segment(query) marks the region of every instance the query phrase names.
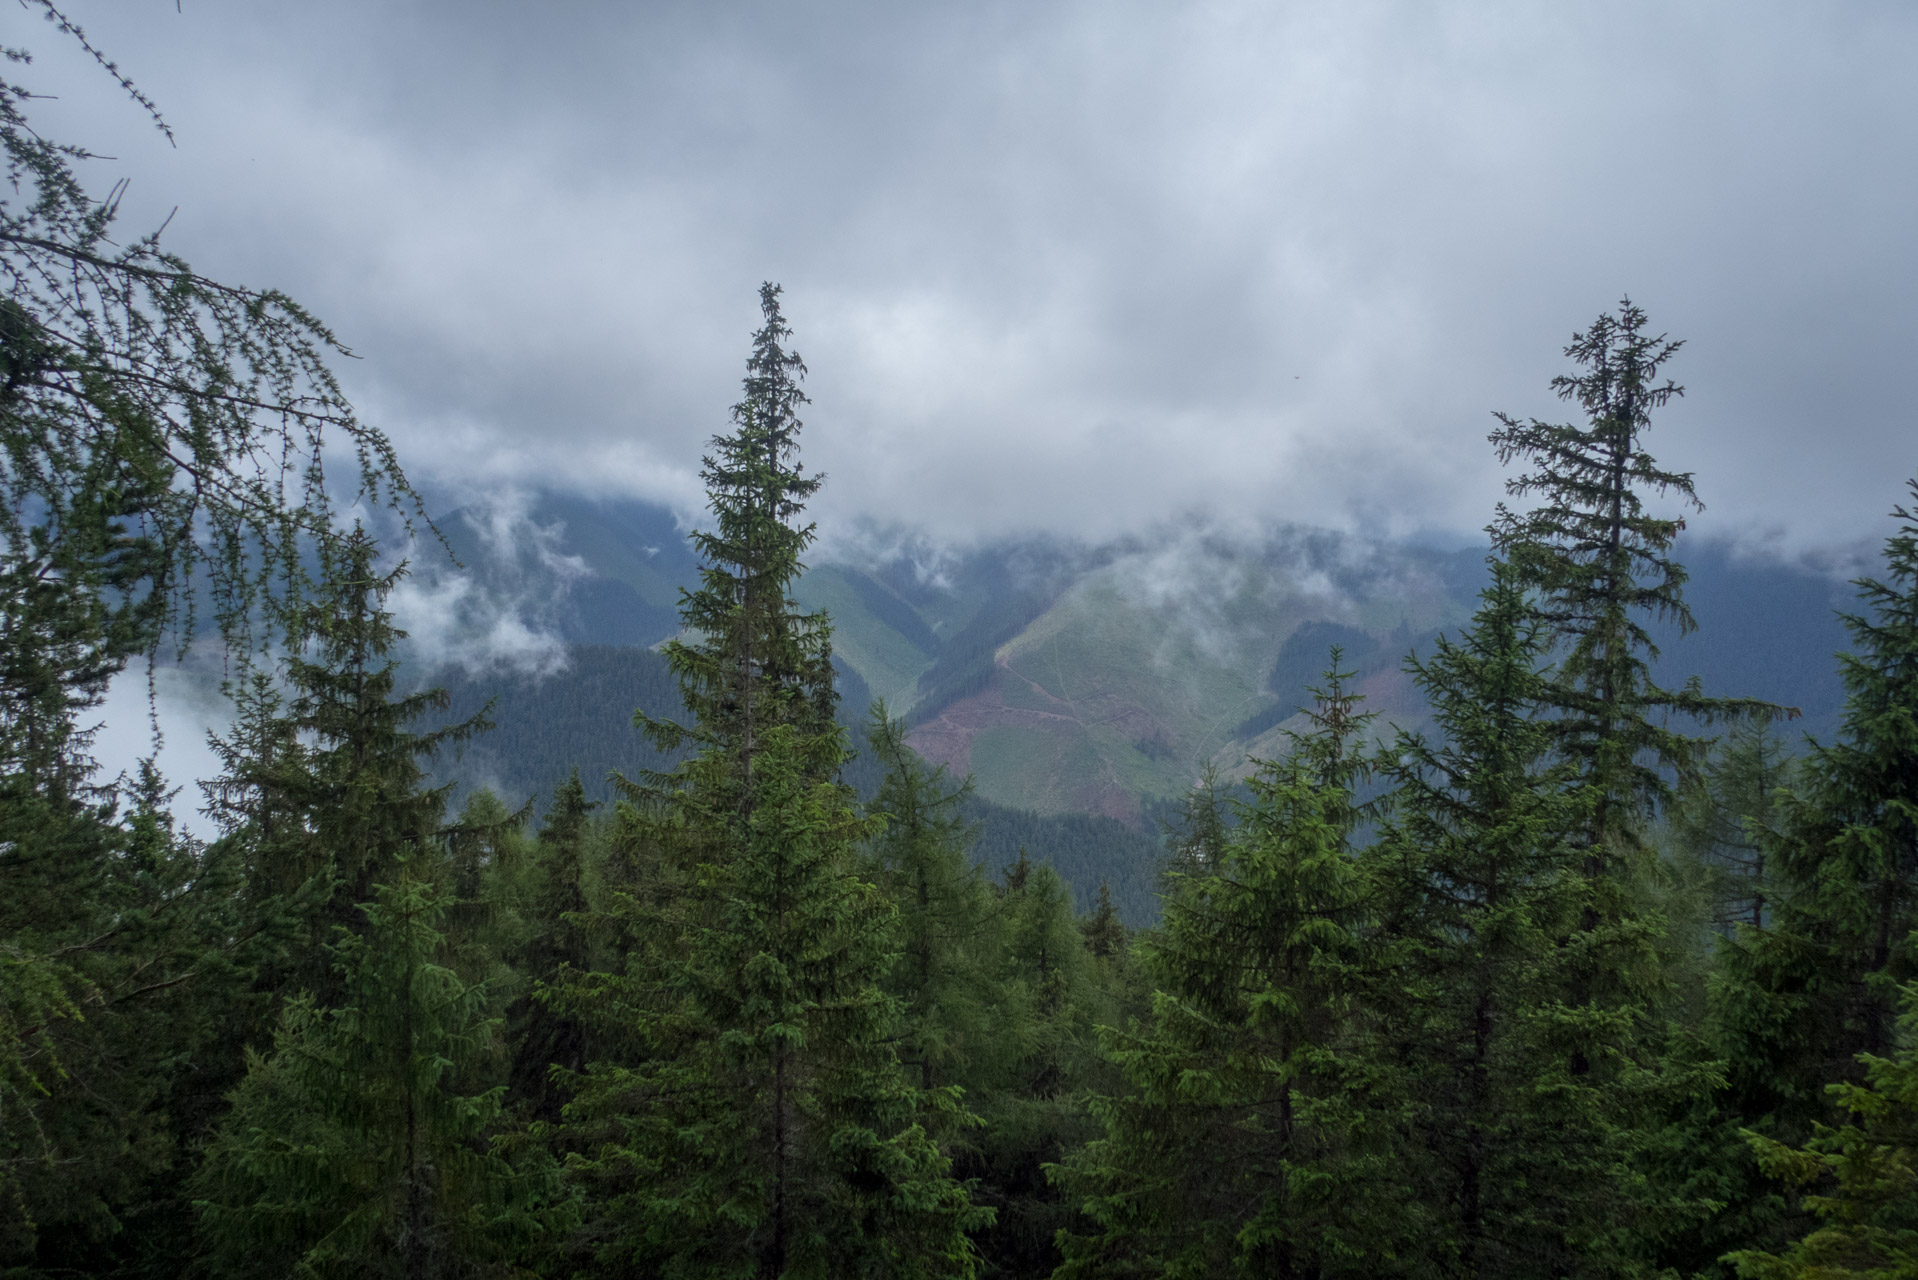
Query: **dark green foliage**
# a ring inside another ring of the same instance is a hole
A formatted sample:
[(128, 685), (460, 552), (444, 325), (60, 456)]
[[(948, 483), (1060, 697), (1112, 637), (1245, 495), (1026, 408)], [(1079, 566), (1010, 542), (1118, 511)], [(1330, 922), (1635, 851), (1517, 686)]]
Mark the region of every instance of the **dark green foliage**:
[[(715, 440), (705, 468), (717, 531), (694, 536), (704, 562), (701, 588), (683, 597), (688, 636), (666, 648), (692, 722), (683, 726), (640, 714), (640, 723), (660, 746), (696, 750), (675, 770), (630, 787), (616, 839), (609, 914), (622, 939), (617, 969), (562, 975), (543, 997), (603, 1047), (583, 1072), (553, 1072), (572, 1098), (553, 1134), (584, 1197), (586, 1229), (578, 1250), (604, 1272), (682, 1276), (973, 1275), (977, 1257), (965, 1231), (985, 1223), (932, 1135), (968, 1124), (956, 1088), (914, 1088), (899, 1065), (899, 1003), (880, 986), (897, 954), (896, 911), (858, 872), (856, 846), (879, 833), (838, 778), (847, 750), (836, 724), (828, 626), (798, 611), (788, 594), (813, 527), (795, 524), (816, 484), (795, 465), (799, 359), (785, 351), (777, 288), (767, 284), (735, 433)], [(937, 846), (950, 804), (912, 770), (890, 793), (899, 808), (922, 806), (892, 864), (911, 880), (943, 863)], [(936, 1019), (921, 1017), (921, 1047), (929, 1047)], [(938, 940), (925, 934), (928, 975)]]
[(1540, 499), (1529, 511), (1513, 512), (1501, 504), (1491, 530), (1496, 551), (1511, 563), (1521, 583), (1537, 593), (1537, 610), (1557, 651), (1557, 676), (1543, 701), (1554, 710), (1555, 747), (1597, 790), (1586, 841), (1597, 866), (1638, 843), (1638, 824), (1669, 797), (1668, 770), (1688, 776), (1704, 745), (1664, 724), (1670, 714), (1707, 721), (1777, 711), (1761, 702), (1706, 697), (1695, 684), (1676, 691), (1660, 688), (1651, 678), (1650, 663), (1659, 655), (1646, 626), (1656, 620), (1688, 633), (1695, 626), (1681, 594), (1688, 575), (1669, 554), (1685, 520), (1649, 510), (1647, 499), (1665, 499), (1699, 510), (1690, 474), (1662, 470), (1643, 445), (1654, 412), (1683, 390), (1659, 374), (1682, 343), (1646, 334), (1644, 312), (1625, 299), (1616, 316), (1602, 315), (1564, 350), (1580, 370), (1552, 379), (1553, 391), (1585, 412), (1584, 424), (1556, 424), (1497, 415), (1502, 426), (1490, 436), (1502, 462), (1520, 461), (1534, 468), (1506, 481), (1509, 495)]
[(1232, 835), (1235, 818), (1227, 791), (1215, 766), (1208, 762), (1202, 769), (1199, 779), (1181, 800), (1172, 819), (1164, 824), (1169, 853), (1166, 871), (1188, 876), (1203, 874), (1221, 864)]
[(1128, 943), (1128, 934), (1112, 902), (1107, 883), (1101, 882), (1094, 911), (1080, 924), (1087, 950), (1099, 961), (1114, 961), (1124, 956)]
[(428, 849), (441, 834), (445, 790), (426, 789), (422, 759), (481, 730), (480, 719), (418, 732), (412, 725), (447, 704), (442, 691), (398, 694), (395, 645), (404, 638), (384, 608), (384, 599), (405, 572), (404, 565), (382, 575), (375, 569), (376, 543), (361, 529), (345, 541), (337, 569), (289, 630), (297, 642), (285, 663), (286, 701), (261, 677), (241, 689), (241, 718), (234, 733), (215, 743), (226, 770), (209, 794), (228, 831), (223, 842), (249, 869), (249, 896), (260, 920), (296, 918), (277, 958), (266, 959), (265, 981), (328, 995), (333, 977), (321, 953), (336, 928), (358, 929), (362, 919), (359, 907), (396, 859)]
[(665, 1276), (832, 1276), (867, 1273), (971, 1275), (975, 1262), (964, 1232), (982, 1222), (923, 1123), (945, 1127), (959, 1120), (954, 1092), (910, 1088), (891, 1044), (898, 1010), (876, 983), (893, 953), (893, 912), (875, 890), (852, 875), (852, 844), (868, 832), (830, 776), (838, 750), (836, 734), (808, 740), (789, 724), (759, 734), (749, 810), (741, 814), (730, 763), (707, 753), (690, 763), (672, 802), (677, 821), (723, 834), (698, 868), (681, 909), (687, 923), (676, 961), (649, 991), (632, 978), (593, 977), (574, 990), (620, 1003), (642, 1052), (632, 1066), (600, 1061), (565, 1083), (577, 1093), (569, 1109), (569, 1140), (587, 1149), (572, 1159), (573, 1175), (586, 1187), (599, 1265)]
[[(231, 861), (175, 836), (167, 809), (171, 798), (150, 763), (126, 786), (102, 785), (89, 754), (91, 731), (81, 724), (131, 657), (156, 643), (166, 616), (170, 549), (153, 528), (176, 470), (141, 407), (95, 387), (91, 443), (54, 457), (43, 452), (50, 423), (34, 406), (36, 379), (58, 376), (59, 352), (43, 347), (19, 300), (0, 309), (11, 382), (0, 408), (0, 442), (7, 451), (7, 518), (0, 521), (0, 1264), (50, 1269), (135, 1264), (145, 1241), (125, 1233), (129, 1224), (165, 1220), (183, 1136), (166, 1112), (176, 1106), (187, 1129), (203, 1122), (210, 1080), (199, 1059), (232, 971)], [(0, 132), (14, 127), (0, 111)]]
[(1104, 880), (1122, 920), (1130, 926), (1144, 926), (1158, 916), (1158, 872), (1165, 855), (1163, 844), (1156, 836), (1100, 814), (1038, 814), (971, 799), (966, 816), (979, 829), (973, 855), (984, 868), (1002, 867), (1014, 861), (1022, 849), (1057, 872), (1070, 887), (1076, 909), (1092, 909), (1096, 887)]
[(1731, 1254), (1739, 1275), (1754, 1280), (1887, 1280), (1918, 1274), (1918, 1195), (1914, 1195), (1914, 1170), (1918, 1165), (1918, 987), (1906, 987), (1900, 1049), (1891, 1057), (1862, 1056), (1863, 1081), (1832, 1086), (1835, 1103), (1851, 1119), (1840, 1127), (1819, 1126), (1803, 1150), (1748, 1132), (1763, 1172), (1792, 1188), (1812, 1188), (1803, 1206), (1821, 1222), (1775, 1256), (1756, 1249)]
[[(1860, 1054), (1887, 1057), (1894, 1049), (1899, 993), (1918, 973), (1911, 932), (1918, 923), (1918, 515), (1902, 506), (1893, 513), (1902, 526), (1887, 542), (1885, 576), (1857, 583), (1868, 612), (1847, 617), (1855, 649), (1839, 659), (1848, 695), (1842, 736), (1831, 745), (1815, 745), (1801, 768), (1798, 793), (1781, 795), (1774, 826), (1754, 830), (1770, 889), (1765, 928), (1742, 928), (1720, 948), (1713, 1017), (1729, 1067), (1728, 1123), (1744, 1123), (1765, 1136), (1796, 1146), (1809, 1139), (1813, 1124), (1830, 1118), (1827, 1087), (1861, 1081)], [(1741, 1243), (1774, 1244), (1759, 1232), (1778, 1230), (1774, 1189), (1734, 1161), (1735, 1189), (1726, 1197), (1754, 1223)]]
[(888, 716), (882, 703), (875, 703), (867, 736), (874, 755), (887, 772), (867, 813), (884, 821), (869, 848), (873, 880), (897, 911), (900, 951), (885, 986), (900, 1001), (902, 1017), (901, 1063), (917, 1073), (922, 1088), (966, 1081), (952, 1068), (980, 1054), (989, 1038), (1004, 1032), (995, 1026), (991, 908), (983, 874), (968, 853), (971, 833), (962, 813), (969, 786), (952, 784), (942, 768), (928, 768), (906, 744), (904, 725)]
[(29, 1275), (78, 1269), (168, 1275), (183, 1248), (180, 1182), (194, 1140), (219, 1106), (218, 1095), (230, 1082), (216, 1051), (222, 1026), (245, 988), (233, 961), (237, 920), (231, 908), (235, 877), (229, 863), (173, 832), (169, 794), (151, 764), (144, 764), (131, 790), (132, 812), (116, 821), (109, 794), (100, 806), (70, 805), (36, 815), (34, 836), (10, 839), (10, 854), (57, 854), (52, 864), (31, 857), (0, 860), (0, 865), (0, 1122), (0, 1265), (22, 1266)]
[(1677, 855), (1692, 860), (1701, 876), (1708, 920), (1712, 927), (1729, 934), (1738, 923), (1762, 930), (1766, 922), (1769, 890), (1765, 849), (1778, 846), (1780, 791), (1789, 789), (1796, 776), (1795, 762), (1775, 735), (1759, 725), (1738, 725), (1720, 740), (1669, 816)]
[(1631, 1043), (1629, 1009), (1601, 1014), (1577, 1006), (1581, 949), (1600, 945), (1601, 930), (1581, 932), (1578, 924), (1592, 893), (1578, 839), (1591, 802), (1590, 791), (1569, 787), (1576, 766), (1552, 759), (1552, 726), (1537, 711), (1549, 679), (1547, 625), (1530, 609), (1511, 566), (1498, 562), (1471, 628), (1408, 666), (1434, 708), (1435, 739), (1401, 737), (1391, 767), (1393, 815), (1380, 842), (1367, 853), (1385, 947), (1376, 1000), (1380, 1052), (1401, 1081), (1406, 1107), (1400, 1159), (1415, 1190), (1422, 1274), (1465, 1276), (1598, 1275), (1618, 1273), (1612, 1229), (1637, 1213), (1626, 1174), (1643, 1071), (1620, 1047)]
[(1163, 927), (1141, 945), (1146, 977), (1155, 984), (1152, 1027), (1113, 1037), (1109, 1050), (1124, 1076), (1124, 1091), (1095, 1105), (1107, 1131), (1066, 1162), (1060, 1177), (1083, 1201), (1096, 1230), (1067, 1237), (1063, 1276), (1213, 1276), (1239, 1271), (1276, 1276), (1378, 1275), (1409, 1227), (1388, 1184), (1390, 1169), (1369, 1142), (1365, 1072), (1350, 1053), (1347, 1024), (1368, 966), (1365, 883), (1347, 844), (1359, 817), (1351, 789), (1369, 766), (1354, 746), (1365, 726), (1336, 666), (1313, 713), (1314, 733), (1295, 739), (1293, 755), (1255, 774), (1240, 827), (1211, 868), (1167, 873), (1172, 886)]
[(324, 1008), (303, 994), (286, 1005), (270, 1053), (255, 1054), (194, 1179), (210, 1271), (216, 1275), (389, 1276), (417, 1280), (451, 1276), (511, 1275), (538, 1231), (554, 1181), (535, 1159), (521, 1170), (487, 1149), (486, 1134), (498, 1115), (503, 1087), (493, 1083), (496, 1029), (483, 988), (469, 985), (440, 961), (451, 894), (422, 877), (412, 858), (401, 858), (384, 868), (393, 876), (363, 908), (363, 930), (341, 930), (328, 950), (337, 971), (340, 1004)]
[(754, 336), (744, 388), (747, 397), (733, 408), (734, 433), (714, 438), (702, 469), (715, 528), (690, 535), (702, 562), (700, 588), (682, 594), (681, 619), (692, 638), (672, 640), (663, 648), (693, 723), (682, 724), (641, 714), (638, 720), (650, 741), (666, 752), (688, 745), (722, 752), (735, 772), (735, 786), (749, 790), (759, 735), (777, 724), (796, 724), (821, 733), (833, 724), (835, 704), (829, 625), (823, 616), (802, 614), (788, 592), (804, 567), (799, 558), (815, 537), (815, 525), (795, 523), (823, 477), (806, 476), (796, 460), (804, 363), (783, 345), (791, 335), (778, 306), (779, 287), (767, 283), (759, 291), (764, 324)]
[(575, 1075), (586, 1068), (591, 1046), (583, 1023), (553, 1008), (541, 995), (546, 985), (565, 980), (570, 973), (589, 971), (595, 956), (587, 930), (586, 859), (592, 803), (576, 775), (556, 790), (549, 813), (534, 847), (524, 910), (529, 934), (518, 958), (520, 973), (534, 987), (509, 1009), (510, 1044), (514, 1047), (508, 1095), (533, 1120), (556, 1122), (568, 1094), (553, 1079), (554, 1068)]

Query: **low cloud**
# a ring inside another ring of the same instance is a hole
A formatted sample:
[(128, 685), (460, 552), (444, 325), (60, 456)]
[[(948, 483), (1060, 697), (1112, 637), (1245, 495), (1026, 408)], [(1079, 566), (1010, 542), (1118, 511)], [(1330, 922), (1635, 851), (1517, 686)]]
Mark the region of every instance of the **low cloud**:
[(44, 36), (33, 77), (62, 100), (32, 104), (51, 130), (121, 158), (91, 166), (101, 188), (127, 175), (126, 223), (143, 230), (180, 205), (168, 241), (215, 276), (283, 286), (333, 324), (360, 355), (341, 375), (417, 474), (445, 482), (538, 484), (697, 508), (699, 455), (737, 396), (759, 280), (780, 279), (811, 377), (806, 462), (832, 476), (815, 509), (823, 520), (903, 524), (961, 543), (1036, 531), (1096, 542), (1195, 513), (1393, 533), (1479, 529), (1500, 493), (1489, 411), (1561, 418), (1547, 384), (1572, 333), (1628, 292), (1688, 347), (1670, 370), (1690, 392), (1661, 415), (1649, 447), (1668, 466), (1698, 473), (1704, 531), (1825, 547), (1868, 535), (1917, 462), (1902, 371), (1918, 338), (1918, 246), (1908, 233), (1918, 171), (1887, 160), (1918, 148), (1918, 9), (1904, 4), (1418, 2), (1367, 0), (1345, 5), (1073, 3), (956, 6), (579, 4), (563, 13), (498, 3), (274, 6), (205, 0), (193, 5), (104, 7), (88, 28), (169, 111), (181, 144), (171, 150), (82, 58)]
[(572, 587), (590, 573), (583, 559), (560, 551), (565, 531), (562, 521), (538, 522), (529, 513), (530, 500), (520, 491), (506, 490), (487, 500), (466, 506), (449, 518), (448, 536), (471, 560), (463, 565), (449, 565), (441, 547), (423, 538), (424, 566), (398, 584), (386, 602), (398, 626), (407, 632), (406, 653), (420, 675), (456, 668), (467, 675), (513, 674), (543, 678), (567, 666), (566, 645), (557, 626)]

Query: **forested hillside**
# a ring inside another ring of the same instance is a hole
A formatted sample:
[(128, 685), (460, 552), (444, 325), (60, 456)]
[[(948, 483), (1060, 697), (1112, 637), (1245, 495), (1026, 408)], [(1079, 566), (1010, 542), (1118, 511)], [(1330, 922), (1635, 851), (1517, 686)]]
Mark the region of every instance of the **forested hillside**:
[[(445, 522), (469, 563), (570, 582), (567, 663), (555, 674), (422, 685), (392, 608), (413, 570), (368, 527), (425, 520), (392, 441), (357, 420), (329, 370), (339, 344), (289, 298), (209, 282), (148, 238), (111, 239), (121, 189), (90, 197), (67, 148), (28, 127), (34, 92), (6, 85), (0, 128), (14, 183), (0, 211), (0, 476), (0, 1276), (819, 1279), (828, 1277), (1813, 1278), (1911, 1276), (1918, 1196), (1918, 478), (1868, 571), (1848, 586), (1685, 544), (1697, 483), (1656, 460), (1681, 348), (1628, 299), (1577, 331), (1552, 382), (1564, 421), (1497, 415), (1488, 443), (1509, 477), (1484, 549), (1456, 552), (1285, 530), (1257, 546), (1180, 535), (1093, 548), (1032, 541), (930, 564), (809, 562), (822, 477), (804, 467), (806, 374), (779, 285), (762, 284), (739, 397), (702, 457), (707, 509), (680, 544), (658, 512), (578, 503), (517, 542), (483, 518)], [(221, 654), (232, 715), (212, 739), (212, 778), (104, 777), (90, 754), (94, 719), (114, 677), (202, 646)], [(57, 8), (49, 24), (154, 111)]]
[[(1251, 759), (1281, 752), (1331, 643), (1341, 644), (1372, 706), (1392, 725), (1416, 729), (1429, 711), (1401, 664), (1467, 617), (1484, 579), (1485, 547), (1445, 551), (1308, 530), (1278, 530), (1257, 546), (1173, 529), (1094, 549), (1038, 540), (945, 557), (933, 568), (908, 556), (858, 565), (823, 558), (797, 581), (795, 598), (832, 616), (836, 658), (911, 724), (914, 748), (974, 781), (981, 799), (1043, 815), (1102, 814), (1144, 831), (1149, 808), (1181, 797), (1207, 763), (1242, 778)], [(1742, 689), (1803, 712), (1784, 732), (1788, 749), (1835, 729), (1843, 696), (1829, 656), (1846, 642), (1837, 611), (1850, 607), (1853, 591), (1841, 578), (1708, 542), (1689, 551), (1687, 597), (1700, 625), (1691, 635), (1652, 619), (1660, 679)], [(559, 634), (580, 646), (653, 645), (677, 627), (667, 606), (695, 574), (668, 512), (640, 504), (535, 503), (526, 518), (586, 569), (552, 609)], [(578, 673), (554, 676), (551, 699), (519, 699), (504, 731), (526, 747), (498, 753), (523, 761), (551, 759), (560, 772), (511, 774), (517, 789), (543, 790), (575, 762), (595, 781), (621, 759), (611, 750), (565, 762), (557, 740), (580, 730), (554, 721), (555, 742), (540, 741), (548, 716), (564, 717), (584, 688), (604, 688), (597, 657), (580, 656)], [(521, 572), (475, 541), (466, 514), (454, 513), (463, 562), (479, 575)], [(666, 686), (640, 681), (624, 700), (663, 708)], [(484, 762), (463, 777), (488, 777)]]

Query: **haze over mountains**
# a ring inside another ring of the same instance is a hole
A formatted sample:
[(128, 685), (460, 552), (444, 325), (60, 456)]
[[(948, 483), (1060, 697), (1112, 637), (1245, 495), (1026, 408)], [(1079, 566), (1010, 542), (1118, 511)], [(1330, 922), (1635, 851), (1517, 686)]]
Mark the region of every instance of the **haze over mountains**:
[[(1381, 723), (1418, 727), (1426, 711), (1401, 668), (1404, 658), (1468, 616), (1484, 575), (1482, 547), (1449, 548), (1282, 527), (1251, 540), (1185, 525), (1095, 546), (1046, 538), (1007, 540), (955, 552), (906, 538), (879, 550), (816, 554), (796, 593), (804, 606), (831, 613), (848, 723), (859, 723), (872, 696), (912, 724), (911, 743), (926, 757), (972, 778), (982, 800), (1042, 815), (1099, 815), (1148, 834), (1155, 810), (1185, 792), (1207, 762), (1236, 777), (1252, 758), (1277, 754), (1336, 643)], [(597, 788), (609, 769), (635, 770), (660, 764), (629, 724), (633, 707), (664, 715), (677, 711), (676, 688), (651, 648), (678, 631), (677, 594), (698, 572), (684, 533), (666, 507), (543, 495), (511, 511), (468, 507), (439, 522), (470, 576), (460, 590), (494, 603), (517, 600), (549, 628), (488, 633), (505, 659), (478, 676), (442, 670), (462, 708), (501, 695), (494, 747), (483, 741), (458, 766), (464, 778), (542, 795), (574, 765)], [(1696, 675), (1710, 693), (1757, 696), (1803, 709), (1782, 733), (1829, 736), (1841, 701), (1833, 656), (1846, 640), (1835, 610), (1849, 605), (1851, 589), (1833, 575), (1703, 542), (1681, 546), (1699, 631), (1683, 639), (1665, 627), (1657, 678), (1672, 686)], [(445, 602), (458, 579), (427, 566), (416, 590)], [(565, 647), (537, 650), (536, 633)], [(458, 649), (451, 635), (422, 638)]]

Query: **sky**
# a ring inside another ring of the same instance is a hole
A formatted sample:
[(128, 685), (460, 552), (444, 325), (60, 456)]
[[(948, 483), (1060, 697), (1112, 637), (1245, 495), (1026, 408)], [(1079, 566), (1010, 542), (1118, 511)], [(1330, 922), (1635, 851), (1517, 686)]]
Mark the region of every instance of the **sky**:
[(1685, 347), (1669, 372), (1688, 387), (1646, 441), (1664, 465), (1696, 471), (1705, 531), (1793, 553), (1878, 539), (1918, 459), (1906, 373), (1918, 334), (1918, 7), (1905, 3), (1206, 3), (730, 4), (73, 0), (70, 13), (166, 113), (176, 147), (28, 10), (5, 6), (0, 42), (32, 48), (41, 128), (114, 157), (87, 166), (98, 189), (130, 179), (121, 225), (130, 236), (170, 217), (165, 242), (214, 278), (283, 288), (323, 317), (357, 356), (338, 369), (365, 418), (390, 434), (412, 476), (448, 504), (513, 485), (699, 505), (698, 456), (736, 398), (761, 280), (776, 280), (810, 372), (805, 461), (830, 477), (814, 508), (828, 528), (901, 527), (959, 542), (1039, 532), (1098, 539), (1164, 521), (1300, 522), (1384, 533), (1468, 536), (1488, 521), (1504, 474), (1485, 441), (1493, 410), (1562, 419), (1548, 386), (1572, 334), (1627, 293)]

